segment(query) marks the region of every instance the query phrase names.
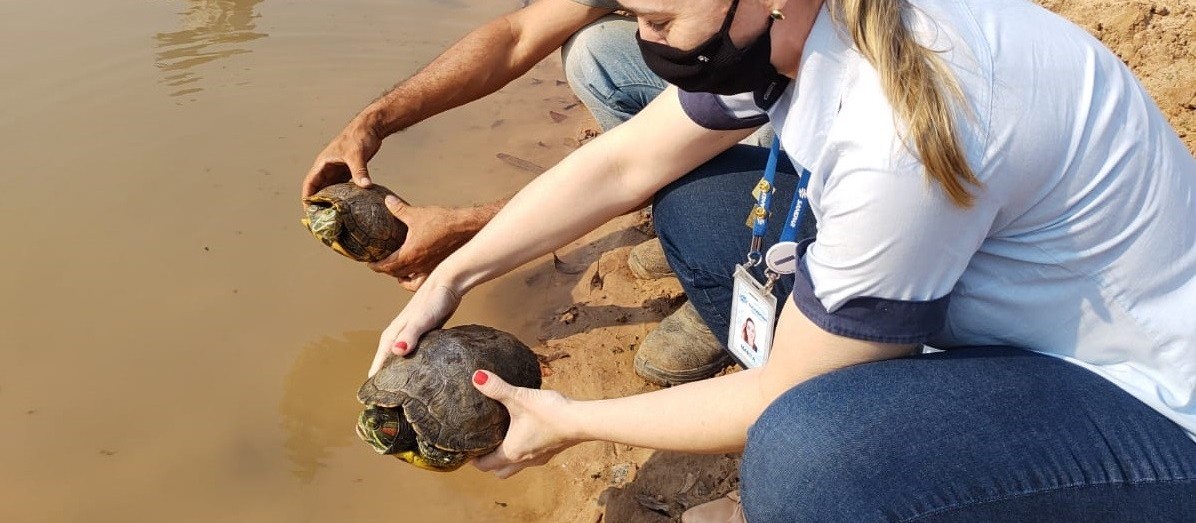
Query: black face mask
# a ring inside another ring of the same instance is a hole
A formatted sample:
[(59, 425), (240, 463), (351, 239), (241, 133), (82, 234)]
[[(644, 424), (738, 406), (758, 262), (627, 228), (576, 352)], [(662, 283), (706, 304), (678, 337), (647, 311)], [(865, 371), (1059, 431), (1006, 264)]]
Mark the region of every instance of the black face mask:
[(734, 0), (719, 31), (704, 43), (689, 51), (681, 51), (663, 44), (643, 40), (637, 30), (636, 38), (642, 54), (649, 69), (666, 81), (687, 92), (708, 92), (723, 95), (729, 95), (760, 90), (766, 88), (777, 80), (779, 74), (771, 62), (770, 30), (772, 25), (771, 17), (766, 29), (757, 39), (742, 50), (736, 48), (728, 34), (739, 0)]

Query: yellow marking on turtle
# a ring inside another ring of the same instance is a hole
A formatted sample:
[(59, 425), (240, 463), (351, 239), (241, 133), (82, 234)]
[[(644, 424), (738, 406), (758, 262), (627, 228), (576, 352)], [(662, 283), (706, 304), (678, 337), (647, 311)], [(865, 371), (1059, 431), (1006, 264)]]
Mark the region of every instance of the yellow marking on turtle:
[(410, 450), (392, 454), (396, 458), (411, 464), (422, 469), (439, 472), (449, 472), (458, 469), (460, 465), (453, 467), (444, 467), (436, 465), (414, 450)]

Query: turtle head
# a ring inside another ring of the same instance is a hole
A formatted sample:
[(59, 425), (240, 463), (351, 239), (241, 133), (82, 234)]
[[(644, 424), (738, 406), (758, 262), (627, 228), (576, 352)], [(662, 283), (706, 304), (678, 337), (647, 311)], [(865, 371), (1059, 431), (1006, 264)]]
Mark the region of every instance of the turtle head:
[(389, 455), (417, 451), (418, 446), (414, 429), (402, 414), (402, 408), (370, 406), (361, 413), (356, 429), (358, 436), (364, 441), (369, 444), (380, 454)]
[(338, 205), (326, 200), (317, 198), (310, 198), (305, 209), (305, 217), (300, 221), (313, 235), (323, 243), (343, 255), (353, 257), (348, 254), (340, 243), (340, 236), (343, 230), (340, 214), (341, 210)]
[(379, 454), (392, 455), (419, 468), (433, 471), (444, 472), (455, 470), (467, 461), (466, 455), (443, 451), (419, 441), (418, 436), (411, 425), (403, 415), (401, 408), (369, 406), (360, 415), (356, 430), (359, 437), (374, 448)]

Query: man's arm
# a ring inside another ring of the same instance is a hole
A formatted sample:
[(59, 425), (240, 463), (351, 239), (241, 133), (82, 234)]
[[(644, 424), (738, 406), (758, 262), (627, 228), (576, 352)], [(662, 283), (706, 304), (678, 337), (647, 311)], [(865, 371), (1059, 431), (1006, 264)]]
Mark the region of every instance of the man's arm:
[(410, 79), (401, 83), (363, 111), (367, 121), (381, 136), (387, 136), (439, 113), (491, 94), (527, 72), (531, 67), (562, 46), (569, 37), (587, 24), (610, 12), (606, 9), (594, 8), (569, 0), (539, 0), (529, 6), (491, 21), (467, 35)]
[(317, 158), (304, 181), (302, 195), (307, 197), (328, 185), (352, 179), (362, 186), (370, 185), (366, 163), (377, 153), (383, 138), (439, 113), (488, 95), (527, 72), (530, 68), (562, 45), (571, 35), (589, 23), (608, 13), (607, 9), (590, 7), (570, 0), (539, 0), (529, 6), (491, 21), (468, 34), (409, 79), (400, 83), (360, 112)]
[[(517, 78), (558, 48), (573, 34), (589, 23), (610, 12), (606, 9), (589, 7), (571, 0), (539, 0), (529, 6), (491, 21), (468, 34), (409, 79), (400, 83), (360, 112), (317, 157), (302, 185), (302, 196), (308, 197), (326, 186), (352, 179), (363, 187), (370, 184), (367, 163), (378, 151), (384, 138), (432, 116), (488, 95)], [(433, 206), (410, 206), (396, 200), (387, 203), (393, 214), (409, 226), (409, 233), (403, 247), (384, 260), (370, 266), (373, 270), (395, 276), (404, 287), (414, 291), (432, 269), (480, 230), (506, 203), (508, 197), (498, 201), (469, 208), (449, 208)]]

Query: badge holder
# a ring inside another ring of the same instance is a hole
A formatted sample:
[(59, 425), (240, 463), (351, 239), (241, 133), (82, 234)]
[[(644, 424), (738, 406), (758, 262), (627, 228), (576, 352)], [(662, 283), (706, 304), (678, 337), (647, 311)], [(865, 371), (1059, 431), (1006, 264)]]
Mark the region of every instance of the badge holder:
[(762, 366), (767, 360), (770, 352), (775, 325), (777, 299), (771, 292), (775, 278), (770, 277), (763, 285), (748, 271), (747, 264), (738, 264), (734, 272), (733, 298), (730, 316), (731, 320), (727, 346), (733, 357), (744, 367), (751, 368)]
[[(746, 261), (736, 266), (733, 273), (733, 291), (727, 347), (732, 356), (745, 368), (761, 367), (767, 360), (771, 351), (776, 322), (777, 300), (771, 291), (780, 275), (796, 273), (798, 261), (795, 238), (802, 218), (806, 199), (806, 186), (810, 177), (808, 172), (803, 171), (779, 242), (762, 254), (761, 250), (763, 238), (766, 232), (780, 146), (779, 138), (774, 138), (763, 177), (752, 192), (755, 202), (746, 224), (753, 233)], [(751, 274), (750, 268), (765, 264), (765, 282), (760, 282)]]

